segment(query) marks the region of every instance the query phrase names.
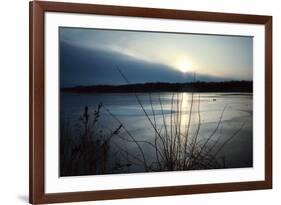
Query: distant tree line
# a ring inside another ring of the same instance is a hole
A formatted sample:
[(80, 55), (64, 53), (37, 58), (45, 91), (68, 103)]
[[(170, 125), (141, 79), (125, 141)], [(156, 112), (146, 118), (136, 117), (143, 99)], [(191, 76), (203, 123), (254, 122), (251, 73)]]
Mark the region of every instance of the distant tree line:
[(173, 83), (159, 82), (136, 84), (114, 85), (98, 85), (84, 86), (80, 86), (65, 88), (61, 88), (61, 91), (66, 92), (92, 93), (120, 93), (143, 92), (242, 92), (253, 93), (253, 81), (236, 81), (214, 82), (206, 82), (196, 81), (198, 82), (178, 83)]

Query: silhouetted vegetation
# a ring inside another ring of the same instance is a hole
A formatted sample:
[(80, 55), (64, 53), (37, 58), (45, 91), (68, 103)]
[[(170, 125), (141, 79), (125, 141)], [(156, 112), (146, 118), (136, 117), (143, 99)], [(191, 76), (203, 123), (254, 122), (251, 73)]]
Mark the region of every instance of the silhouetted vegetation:
[(61, 91), (68, 92), (74, 92), (97, 93), (119, 93), (126, 92), (130, 93), (135, 92), (244, 92), (253, 93), (253, 81), (238, 81), (216, 82), (204, 82), (196, 81), (198, 82), (184, 83), (171, 83), (157, 82), (153, 83), (133, 84), (132, 83), (124, 85), (101, 85), (83, 86), (79, 86), (68, 88), (62, 88)]
[(109, 158), (110, 142), (113, 137), (117, 135), (122, 127), (122, 125), (120, 125), (114, 129), (111, 133), (106, 134), (100, 129), (96, 126), (98, 122), (100, 115), (100, 110), (102, 107), (101, 103), (94, 112), (93, 114), (90, 114), (87, 106), (85, 106), (83, 115), (78, 118), (78, 122), (80, 122), (76, 125), (80, 128), (77, 135), (74, 134), (65, 122), (61, 118), (60, 141), (60, 176), (90, 175), (112, 173), (115, 171), (113, 167), (108, 165)]

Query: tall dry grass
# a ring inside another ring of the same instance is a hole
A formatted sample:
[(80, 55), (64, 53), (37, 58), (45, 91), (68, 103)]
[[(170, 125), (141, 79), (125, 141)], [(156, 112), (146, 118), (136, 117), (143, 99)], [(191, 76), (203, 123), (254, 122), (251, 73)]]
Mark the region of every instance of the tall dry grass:
[(102, 108), (102, 104), (99, 104), (97, 108), (92, 115), (90, 114), (87, 106), (84, 107), (83, 115), (79, 116), (78, 125), (81, 129), (76, 135), (73, 133), (71, 128), (68, 123), (61, 121), (60, 138), (60, 176), (90, 175), (99, 174), (105, 174), (114, 172), (114, 168), (109, 166), (109, 156), (111, 147), (111, 141), (113, 137), (117, 135), (122, 127), (122, 125), (115, 127), (114, 130), (107, 134), (104, 133), (97, 125), (99, 121), (100, 116), (100, 112)]

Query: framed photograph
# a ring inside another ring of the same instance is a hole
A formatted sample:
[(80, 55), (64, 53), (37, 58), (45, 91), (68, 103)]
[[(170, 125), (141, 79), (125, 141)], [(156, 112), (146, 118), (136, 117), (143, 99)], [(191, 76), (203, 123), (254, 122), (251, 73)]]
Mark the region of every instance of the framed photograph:
[(173, 195), (263, 189), (270, 189), (272, 184), (272, 16), (267, 16), (191, 11), (66, 3), (34, 1), (30, 3), (30, 203), (34, 204)]

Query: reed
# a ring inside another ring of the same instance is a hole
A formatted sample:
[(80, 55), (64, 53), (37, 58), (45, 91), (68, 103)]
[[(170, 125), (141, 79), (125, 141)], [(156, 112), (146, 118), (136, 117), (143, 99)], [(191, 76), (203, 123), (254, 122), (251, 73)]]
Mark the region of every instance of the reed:
[(80, 128), (76, 135), (75, 135), (70, 126), (69, 123), (65, 123), (61, 118), (60, 141), (60, 176), (86, 175), (101, 174), (105, 174), (114, 172), (111, 166), (110, 168), (108, 163), (111, 143), (112, 138), (118, 134), (122, 127), (122, 125), (118, 125), (114, 130), (109, 133), (105, 134), (97, 125), (99, 121), (102, 104), (99, 104), (97, 108), (92, 115), (90, 114), (87, 106), (85, 106), (83, 114), (79, 117), (77, 126)]

